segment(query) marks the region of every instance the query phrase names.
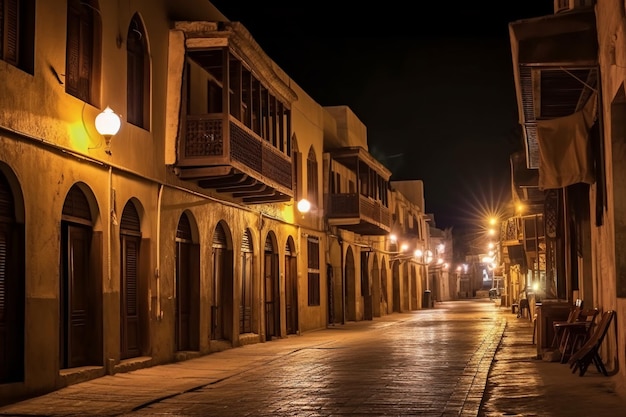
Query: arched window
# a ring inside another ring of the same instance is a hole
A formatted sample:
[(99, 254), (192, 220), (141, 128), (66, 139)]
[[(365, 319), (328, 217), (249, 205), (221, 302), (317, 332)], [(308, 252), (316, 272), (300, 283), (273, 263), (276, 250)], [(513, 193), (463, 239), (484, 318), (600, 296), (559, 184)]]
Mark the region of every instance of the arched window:
[(311, 147), (308, 154), (307, 161), (307, 198), (313, 206), (317, 207), (318, 199), (318, 166), (315, 153), (312, 147)]
[(127, 36), (127, 118), (130, 123), (145, 129), (149, 128), (149, 123), (150, 71), (148, 47), (145, 30), (139, 16), (135, 14), (130, 23)]

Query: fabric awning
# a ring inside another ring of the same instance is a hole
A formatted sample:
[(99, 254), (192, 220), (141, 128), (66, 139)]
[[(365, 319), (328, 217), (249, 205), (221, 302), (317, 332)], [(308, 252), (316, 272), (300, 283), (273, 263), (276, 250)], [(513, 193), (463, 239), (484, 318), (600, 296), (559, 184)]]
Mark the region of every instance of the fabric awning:
[(592, 184), (594, 182), (593, 165), (589, 132), (595, 120), (596, 112), (597, 94), (594, 93), (589, 99), (582, 110), (568, 116), (546, 120), (537, 121), (537, 139), (539, 147), (540, 160), (539, 173), (539, 188), (543, 190), (559, 188), (578, 183)]

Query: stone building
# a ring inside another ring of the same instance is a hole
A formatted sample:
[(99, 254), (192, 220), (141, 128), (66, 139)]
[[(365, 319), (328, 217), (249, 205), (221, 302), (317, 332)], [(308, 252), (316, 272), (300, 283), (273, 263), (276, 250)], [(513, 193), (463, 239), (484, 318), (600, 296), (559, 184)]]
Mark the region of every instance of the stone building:
[(518, 289), (528, 285), (534, 286), (532, 298), (541, 298), (541, 305), (533, 311), (537, 316), (538, 342), (537, 351), (540, 356), (550, 349), (552, 321), (564, 316), (576, 300), (582, 300), (584, 307), (617, 312), (601, 347), (601, 356), (618, 391), (626, 394), (626, 335), (622, 324), (626, 319), (626, 262), (624, 257), (626, 204), (624, 182), (625, 173), (626, 111), (625, 81), (626, 77), (626, 16), (623, 0), (554, 0), (554, 14), (510, 23), (510, 37), (520, 120), (524, 132), (525, 152), (512, 158), (514, 170), (513, 180), (521, 202), (529, 202), (532, 208), (524, 214), (516, 214), (503, 231), (510, 267), (517, 269), (513, 280)]
[[(186, 359), (250, 343), (266, 342), (339, 323), (421, 308), (417, 269), (388, 236), (392, 230), (425, 245), (424, 211), (410, 201), (400, 207), (403, 196), (389, 186), (390, 172), (367, 152), (366, 127), (345, 107), (322, 108), (270, 59), (241, 23), (231, 22), (206, 0), (138, 0), (122, 3), (112, 0), (69, 0), (60, 2), (19, 0), (0, 2), (0, 330), (0, 403), (11, 402), (105, 375)], [(100, 113), (106, 110), (109, 118), (118, 114), (119, 130), (101, 132), (95, 128)], [(297, 210), (302, 199), (309, 202), (309, 212)]]

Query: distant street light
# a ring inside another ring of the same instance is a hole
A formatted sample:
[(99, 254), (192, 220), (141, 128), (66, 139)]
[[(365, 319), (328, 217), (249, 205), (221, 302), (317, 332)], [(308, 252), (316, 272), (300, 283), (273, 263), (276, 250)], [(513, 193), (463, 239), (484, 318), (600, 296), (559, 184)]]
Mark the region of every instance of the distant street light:
[(297, 208), (299, 212), (303, 213), (307, 213), (310, 211), (311, 207), (311, 203), (306, 199), (301, 199), (297, 204)]

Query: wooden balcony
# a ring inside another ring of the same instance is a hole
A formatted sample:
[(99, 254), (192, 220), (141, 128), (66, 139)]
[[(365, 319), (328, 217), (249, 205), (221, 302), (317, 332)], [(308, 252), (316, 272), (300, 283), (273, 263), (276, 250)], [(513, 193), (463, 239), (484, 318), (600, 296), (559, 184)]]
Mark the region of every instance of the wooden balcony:
[(385, 235), (389, 233), (391, 229), (390, 214), (389, 209), (385, 207), (379, 202), (357, 193), (351, 193), (347, 194), (333, 194), (329, 195), (327, 214), (329, 224), (362, 235)]
[(292, 162), (291, 157), (283, 153), (231, 116), (219, 114), (187, 115), (179, 139), (178, 158), (176, 166), (179, 177), (184, 180), (195, 181), (200, 187), (231, 195), (235, 199), (247, 204), (253, 204), (290, 201), (293, 197), (292, 180)]

